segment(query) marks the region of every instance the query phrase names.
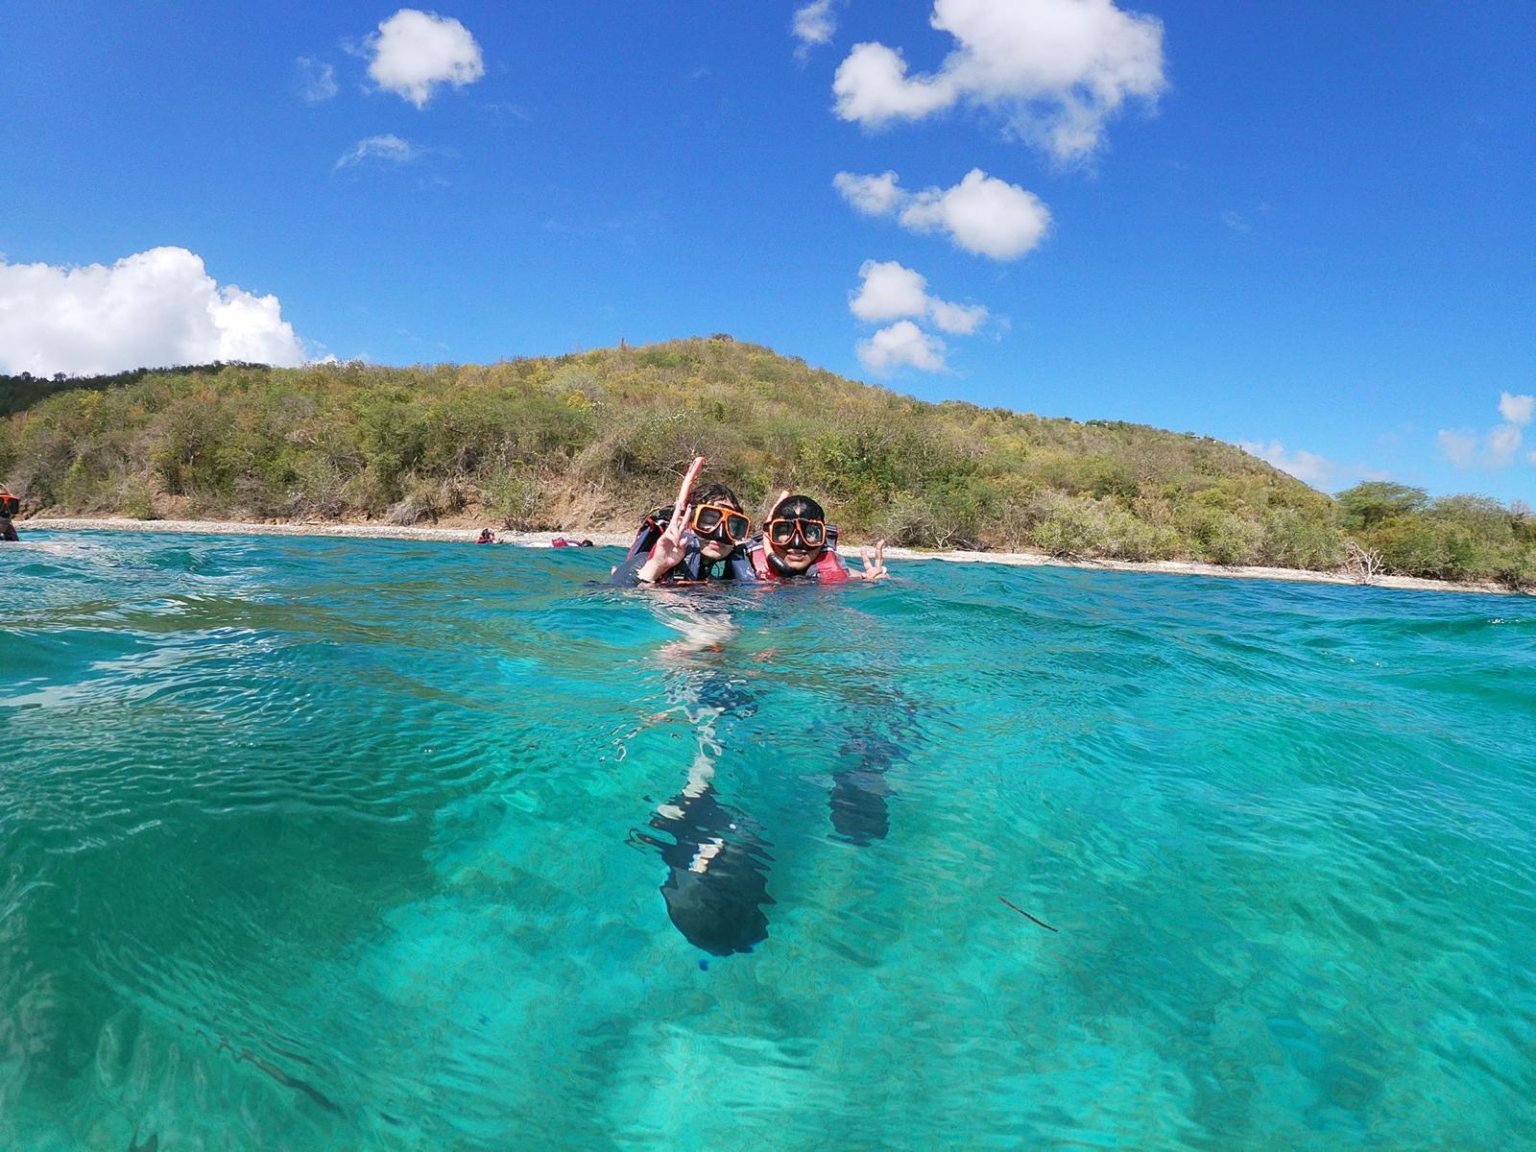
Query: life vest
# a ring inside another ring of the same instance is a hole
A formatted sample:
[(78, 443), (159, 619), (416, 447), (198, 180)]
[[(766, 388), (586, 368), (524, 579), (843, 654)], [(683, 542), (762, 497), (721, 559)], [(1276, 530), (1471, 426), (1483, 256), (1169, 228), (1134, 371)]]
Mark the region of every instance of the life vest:
[(642, 521), (625, 558), (626, 562), (644, 553), (647, 558), (669, 523), (673, 512), (672, 506), (664, 506), (647, 515)]
[[(684, 559), (665, 576), (662, 582), (670, 585), (697, 583), (728, 579), (750, 581), (755, 578), (752, 562), (747, 557), (745, 545), (739, 545), (722, 561), (706, 561), (702, 554), (698, 537), (691, 532), (685, 532), (683, 537), (687, 545)], [(625, 562), (615, 568), (615, 572), (638, 557), (648, 558), (671, 519), (674, 508), (668, 506), (657, 509), (644, 518), (628, 551)]]
[(806, 579), (832, 583), (849, 580), (849, 572), (836, 550), (839, 532), (835, 526), (827, 525), (826, 530), (826, 543), (816, 561), (803, 572), (797, 573), (788, 571), (782, 568), (778, 559), (769, 552), (760, 534), (752, 539), (749, 555), (752, 569), (760, 580), (780, 582), (797, 579)]

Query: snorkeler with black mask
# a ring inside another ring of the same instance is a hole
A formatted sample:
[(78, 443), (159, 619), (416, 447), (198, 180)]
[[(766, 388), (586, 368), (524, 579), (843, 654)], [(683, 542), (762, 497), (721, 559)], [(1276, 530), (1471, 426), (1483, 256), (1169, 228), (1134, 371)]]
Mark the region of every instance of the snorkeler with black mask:
[(861, 550), (863, 570), (850, 570), (837, 552), (838, 530), (829, 524), (821, 504), (807, 496), (785, 492), (779, 497), (764, 523), (763, 530), (751, 543), (748, 554), (753, 570), (760, 579), (772, 582), (801, 580), (836, 583), (852, 580), (875, 581), (889, 576), (884, 563), (884, 539), (876, 542), (873, 559), (867, 548)]

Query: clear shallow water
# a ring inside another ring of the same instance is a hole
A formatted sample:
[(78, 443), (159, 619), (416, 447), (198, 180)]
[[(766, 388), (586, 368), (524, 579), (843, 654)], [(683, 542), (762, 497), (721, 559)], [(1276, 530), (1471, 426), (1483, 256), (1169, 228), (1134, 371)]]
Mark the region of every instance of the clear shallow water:
[[(1530, 600), (1105, 573), (912, 562), (891, 586), (685, 596), (594, 589), (617, 554), (376, 541), (35, 532), (0, 551), (8, 607), (0, 658), (0, 1147), (20, 1150), (130, 1147), (308, 1149), (1520, 1148), (1536, 1145), (1536, 610)], [(714, 957), (675, 927), (661, 885), (690, 883), (666, 852), (707, 801), (742, 875), (766, 888), (766, 937), (749, 953)]]

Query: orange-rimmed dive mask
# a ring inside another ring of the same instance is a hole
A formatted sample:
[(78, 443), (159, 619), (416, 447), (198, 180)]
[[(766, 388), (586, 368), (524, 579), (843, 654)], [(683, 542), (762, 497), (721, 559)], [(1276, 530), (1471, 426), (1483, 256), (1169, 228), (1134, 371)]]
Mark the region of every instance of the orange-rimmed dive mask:
[(781, 518), (769, 520), (764, 526), (769, 542), (780, 548), (789, 548), (797, 538), (808, 551), (823, 547), (826, 542), (826, 526), (823, 520), (804, 518)]
[(700, 536), (722, 536), (733, 543), (741, 543), (748, 538), (750, 531), (750, 522), (747, 516), (735, 509), (725, 505), (711, 504), (700, 504), (693, 507), (688, 525)]

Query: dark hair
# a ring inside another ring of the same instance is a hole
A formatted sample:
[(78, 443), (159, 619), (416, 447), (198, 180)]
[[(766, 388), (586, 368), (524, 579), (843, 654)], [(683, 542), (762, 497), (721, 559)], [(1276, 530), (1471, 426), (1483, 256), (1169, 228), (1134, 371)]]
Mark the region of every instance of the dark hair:
[(712, 483), (694, 491), (690, 498), (692, 503), (697, 504), (709, 503), (726, 504), (740, 511), (744, 511), (744, 506), (731, 489), (723, 483)]
[(792, 495), (781, 501), (770, 514), (770, 519), (805, 519), (825, 521), (825, 514), (821, 505), (815, 500), (803, 495)]

